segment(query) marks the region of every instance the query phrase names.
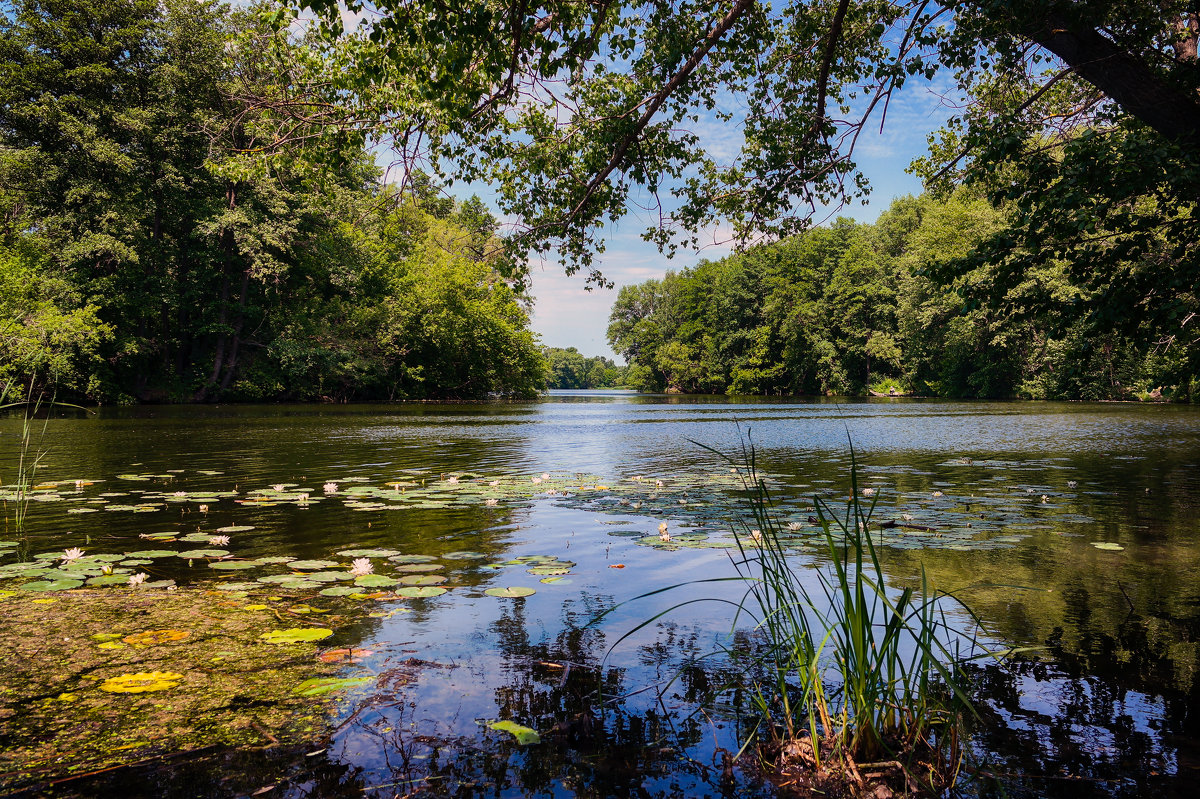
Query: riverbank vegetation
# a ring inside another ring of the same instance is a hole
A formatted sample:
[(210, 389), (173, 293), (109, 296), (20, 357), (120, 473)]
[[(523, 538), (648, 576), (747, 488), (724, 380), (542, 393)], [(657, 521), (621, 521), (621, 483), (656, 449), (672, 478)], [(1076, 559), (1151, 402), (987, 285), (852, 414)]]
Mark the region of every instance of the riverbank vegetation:
[[(285, 102), (324, 67), (303, 41), (279, 36), (254, 14), (199, 0), (144, 2), (30, 0), (16, 3), (0, 23), (0, 379), (25, 388), (53, 380), (61, 398), (101, 402), (249, 400), (330, 400), (484, 396), (492, 392), (530, 394), (542, 386), (542, 360), (531, 331), (522, 272), (502, 255), (495, 219), (477, 198), (457, 203), (420, 175), (402, 194), (385, 183), (365, 133), (317, 136), (312, 127), (275, 115), (266, 99)], [(282, 139), (287, 152), (267, 150)]]
[(550, 389), (575, 389), (618, 388), (623, 386), (625, 377), (625, 369), (604, 356), (585, 357), (574, 347), (562, 348), (548, 347), (543, 349), (543, 354), (546, 359), (546, 387)]
[[(979, 258), (980, 247), (1007, 230), (1011, 215), (971, 189), (960, 188), (950, 194), (898, 198), (874, 225), (844, 220), (788, 238), (621, 289), (613, 308), (608, 333), (612, 347), (628, 361), (627, 383), (642, 390), (743, 394), (915, 394), (924, 396), (1099, 400), (1149, 398), (1197, 399), (1200, 349), (1183, 341), (1187, 315), (1195, 312), (1197, 298), (1191, 288), (1175, 287), (1169, 300), (1181, 309), (1178, 319), (1136, 308), (1089, 310), (1098, 293), (1122, 291), (1125, 272), (1079, 279), (1065, 261), (1049, 260), (1012, 288), (1000, 288), (1006, 279), (1004, 261)], [(1168, 241), (1143, 257), (1165, 260)], [(960, 278), (945, 277), (951, 270), (967, 268)], [(1145, 271), (1144, 263), (1124, 271)]]

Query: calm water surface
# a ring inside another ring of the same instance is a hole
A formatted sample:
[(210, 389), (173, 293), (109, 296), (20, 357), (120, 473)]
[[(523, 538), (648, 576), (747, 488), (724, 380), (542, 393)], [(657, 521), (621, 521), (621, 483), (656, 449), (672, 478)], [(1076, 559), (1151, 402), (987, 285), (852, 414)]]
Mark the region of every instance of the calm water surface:
[[(1076, 796), (1193, 796), (1200, 764), (1200, 408), (1162, 406), (891, 401), (840, 403), (641, 396), (620, 392), (556, 392), (538, 402), (474, 405), (140, 407), (51, 420), (40, 480), (103, 479), (92, 491), (129, 492), (119, 474), (170, 474), (154, 491), (251, 491), (275, 484), (384, 486), (389, 480), (580, 474), (620, 486), (637, 476), (663, 481), (663, 496), (703, 475), (729, 474), (727, 467), (695, 442), (733, 453), (749, 433), (787, 518), (801, 519), (811, 496), (846, 499), (852, 439), (864, 483), (878, 491), (877, 519), (913, 519), (950, 531), (944, 536), (894, 539), (885, 549), (887, 568), (898, 581), (912, 580), (922, 564), (942, 589), (960, 589), (998, 644), (1042, 647), (1022, 659), (978, 669), (976, 686), (983, 716), (975, 742), (976, 767), (996, 777), (969, 784), (979, 795)], [(35, 503), (31, 521), (34, 552), (76, 545), (137, 549), (140, 534), (166, 529), (254, 525), (253, 533), (233, 536), (235, 555), (327, 558), (338, 549), (379, 547), (435, 556), (468, 549), (499, 559), (544, 554), (576, 562), (568, 581), (546, 584), (522, 572), (463, 569), (449, 594), (407, 603), (406, 611), (338, 631), (338, 642), (377, 652), (359, 667), (378, 679), (331, 720), (322, 752), (232, 752), (99, 780), (84, 791), (225, 797), (277, 784), (276, 796), (399, 795), (424, 784), (450, 795), (627, 796), (749, 795), (770, 790), (741, 774), (722, 774), (722, 752), (736, 750), (738, 718), (719, 709), (693, 714), (706, 689), (722, 680), (723, 663), (687, 664), (727, 640), (729, 617), (721, 605), (689, 605), (608, 650), (616, 639), (667, 605), (662, 598), (626, 604), (590, 628), (593, 617), (642, 592), (695, 578), (730, 574), (727, 549), (652, 547), (638, 542), (665, 519), (674, 530), (727, 531), (726, 504), (692, 491), (689, 505), (620, 505), (600, 491), (587, 500), (555, 496), (491, 505), (365, 511), (331, 498), (314, 505), (213, 503), (207, 516), (171, 504), (154, 513), (65, 514), (62, 503)], [(503, 717), (556, 733), (534, 748), (514, 747), (478, 722)], [(482, 588), (520, 584), (538, 591), (520, 600), (484, 596)], [(0, 422), (0, 464), (13, 462), (16, 424)], [(168, 574), (184, 585), (213, 579), (209, 572), (177, 566)], [(670, 604), (702, 595), (698, 587), (672, 593)], [(659, 701), (656, 689), (681, 673)], [(800, 547), (797, 564), (813, 562)]]

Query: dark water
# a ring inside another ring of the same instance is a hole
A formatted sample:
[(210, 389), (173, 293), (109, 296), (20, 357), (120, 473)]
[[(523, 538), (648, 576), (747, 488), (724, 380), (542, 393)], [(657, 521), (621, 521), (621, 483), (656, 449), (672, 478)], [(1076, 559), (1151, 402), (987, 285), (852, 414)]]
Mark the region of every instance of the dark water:
[[(638, 475), (671, 483), (729, 470), (695, 442), (734, 452), (748, 432), (785, 508), (799, 509), (813, 493), (845, 499), (852, 439), (864, 483), (879, 490), (878, 516), (934, 521), (954, 516), (954, 535), (886, 547), (886, 566), (896, 580), (912, 580), (922, 565), (941, 588), (960, 589), (998, 645), (1042, 647), (1020, 659), (978, 669), (976, 691), (983, 717), (977, 727), (969, 792), (987, 796), (1193, 796), (1200, 765), (1200, 408), (1157, 406), (883, 401), (851, 404), (638, 396), (617, 392), (559, 392), (540, 402), (480, 405), (265, 406), (109, 409), (51, 420), (40, 480), (95, 479), (109, 492), (128, 491), (116, 474), (176, 474), (164, 491), (249, 491), (277, 483), (382, 485), (407, 471), (501, 476), (581, 473), (615, 484)], [(576, 561), (569, 583), (542, 584), (526, 576), (534, 596), (499, 600), (478, 589), (513, 584), (510, 574), (463, 572), (457, 589), (339, 632), (338, 642), (376, 651), (360, 668), (378, 679), (329, 719), (329, 736), (305, 751), (206, 752), (159, 767), (109, 775), (77, 791), (225, 797), (276, 785), (273, 796), (398, 796), (423, 786), (431, 795), (666, 796), (771, 794), (751, 777), (722, 767), (736, 748), (740, 720), (729, 706), (696, 708), (708, 688), (731, 676), (721, 659), (687, 664), (729, 641), (729, 612), (713, 603), (683, 607), (610, 648), (623, 634), (668, 605), (731, 588), (695, 587), (620, 607), (594, 627), (587, 623), (624, 600), (662, 586), (731, 573), (726, 550), (643, 547), (629, 530), (651, 536), (663, 518), (677, 530), (708, 523), (683, 506), (673, 513), (545, 497), (526, 503), (360, 512), (338, 501), (260, 506), (213, 502), (204, 526), (254, 525), (254, 534), (237, 536), (237, 555), (322, 558), (347, 547), (384, 547), (433, 555), (471, 549), (498, 558), (545, 554)], [(34, 551), (76, 545), (135, 547), (138, 534), (195, 525), (198, 516), (173, 507), (154, 513), (65, 514), (59, 503), (35, 503), (31, 526)], [(547, 732), (542, 744), (522, 749), (481, 723), (507, 717)], [(13, 462), (15, 424), (0, 425), (0, 464)], [(180, 583), (211, 578), (176, 569)]]

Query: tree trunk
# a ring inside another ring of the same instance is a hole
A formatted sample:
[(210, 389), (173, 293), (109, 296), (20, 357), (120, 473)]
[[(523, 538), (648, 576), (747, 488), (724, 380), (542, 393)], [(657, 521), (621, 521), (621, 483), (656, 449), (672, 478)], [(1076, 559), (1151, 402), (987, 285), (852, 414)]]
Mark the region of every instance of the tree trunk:
[(1127, 113), (1143, 122), (1177, 144), (1195, 144), (1200, 137), (1200, 97), (1195, 93), (1173, 86), (1141, 60), (1096, 30), (1049, 13), (1039, 21), (1022, 25), (1018, 33), (1046, 48), (1061, 58), (1082, 78), (1101, 90)]

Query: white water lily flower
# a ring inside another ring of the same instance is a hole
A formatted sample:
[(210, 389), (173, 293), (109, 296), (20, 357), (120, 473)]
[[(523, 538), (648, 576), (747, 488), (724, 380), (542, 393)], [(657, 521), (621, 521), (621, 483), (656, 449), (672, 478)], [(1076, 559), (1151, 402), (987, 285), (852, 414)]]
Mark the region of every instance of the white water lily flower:
[(544, 480), (548, 480), (551, 478), (550, 477), (549, 473), (542, 473), (541, 478)]
[(102, 574), (107, 575), (111, 575), (113, 572), (113, 566), (110, 564), (104, 564), (101, 568)]
[(532, 477), (532, 482), (534, 485), (538, 485), (542, 483), (542, 478), (538, 477)]
[(660, 539), (665, 542), (670, 542), (670, 535), (668, 530), (668, 526), (666, 522), (661, 522), (658, 527), (659, 535)]
[(129, 577), (128, 581), (130, 588), (135, 588), (139, 587), (148, 580), (148, 574), (139, 572)]
[(373, 573), (373, 565), (369, 558), (356, 558), (349, 569), (350, 573), (358, 577), (364, 576)]
[(448, 484), (454, 485), (459, 483), (459, 478), (456, 476), (450, 476), (447, 480)]
[(1068, 488), (1073, 489), (1077, 488), (1077, 482), (1073, 480), (1069, 480), (1067, 483)]
[(273, 491), (279, 492), (283, 492), (286, 488), (286, 484), (273, 484), (271, 487)]
[(1049, 503), (1049, 497), (1046, 495), (1042, 495), (1041, 498), (1041, 504), (1045, 504)]
[(307, 504), (309, 501), (309, 494), (306, 493), (298, 494), (297, 501), (298, 504)]
[(750, 530), (751, 537), (755, 543), (761, 544), (763, 539), (761, 531), (757, 529)]
[(79, 559), (83, 556), (84, 552), (81, 548), (74, 547), (72, 548), (66, 549), (62, 558), (64, 562), (72, 562)]
[(184, 491), (176, 491), (178, 492), (173, 492), (172, 496), (177, 497), (186, 497), (188, 492)]
[(876, 493), (874, 488), (868, 488), (870, 487), (861, 489), (861, 494), (865, 497), (871, 497)]
[(944, 497), (943, 492), (939, 491), (933, 491), (931, 495), (932, 497), (937, 498)]
[(494, 506), (498, 504), (498, 500), (495, 498), (487, 498), (484, 503), (488, 506)]
[(338, 484), (335, 482), (326, 482), (323, 486), (324, 493), (329, 494), (333, 494), (338, 492)]
[(664, 485), (663, 481), (661, 480), (656, 480), (655, 483), (656, 487), (663, 487)]
[(793, 521), (788, 524), (787, 527), (789, 531), (798, 531), (802, 529), (803, 525), (799, 522)]
[(207, 514), (209, 507), (207, 504), (200, 504), (198, 507), (199, 512)]
[(210, 545), (219, 546), (227, 545), (230, 541), (230, 537), (226, 535), (215, 535), (209, 537), (208, 542)]
[(910, 514), (906, 513), (901, 515), (902, 520), (907, 521), (912, 521), (914, 517)]
[(491, 487), (496, 487), (500, 485), (500, 480), (492, 480), (487, 484)]

